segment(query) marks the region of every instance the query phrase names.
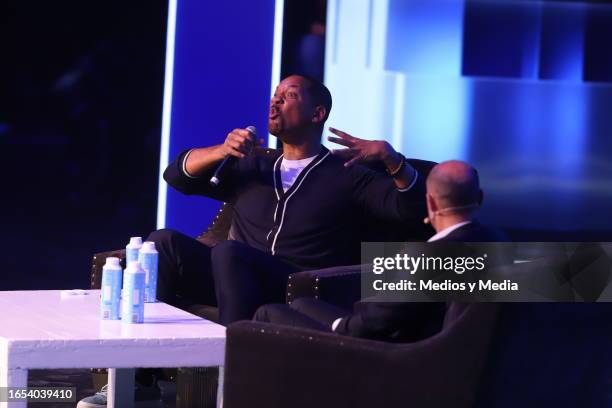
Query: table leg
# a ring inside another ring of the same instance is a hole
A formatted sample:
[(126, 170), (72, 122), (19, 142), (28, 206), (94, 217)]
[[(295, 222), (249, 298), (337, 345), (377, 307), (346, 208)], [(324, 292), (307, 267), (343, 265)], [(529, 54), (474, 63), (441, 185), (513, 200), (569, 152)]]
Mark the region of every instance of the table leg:
[(222, 408), (223, 406), (223, 396), (224, 374), (224, 366), (219, 366), (218, 374), (219, 378), (218, 379), (217, 400), (217, 408)]
[(108, 370), (108, 389), (107, 408), (133, 408), (134, 406), (135, 369), (118, 369), (112, 368)]
[[(0, 387), (16, 387), (23, 388), (27, 387), (28, 373), (28, 369), (10, 369), (6, 367), (2, 367), (0, 374)], [(27, 408), (27, 402), (6, 402), (3, 397), (4, 401), (0, 401), (0, 408)]]

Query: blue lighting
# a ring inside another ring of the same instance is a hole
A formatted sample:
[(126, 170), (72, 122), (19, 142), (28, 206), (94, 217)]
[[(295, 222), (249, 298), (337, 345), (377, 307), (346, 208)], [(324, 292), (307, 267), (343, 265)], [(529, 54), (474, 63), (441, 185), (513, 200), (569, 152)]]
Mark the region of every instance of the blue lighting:
[(220, 204), (208, 198), (188, 197), (168, 187), (160, 176), (170, 161), (174, 159), (185, 149), (215, 145), (223, 142), (228, 132), (235, 128), (253, 125), (262, 131), (267, 128), (267, 118), (272, 76), (279, 75), (279, 59), (280, 45), (274, 43), (274, 36), (282, 33), (282, 19), (275, 18), (275, 12), (282, 13), (281, 0), (237, 0), (230, 2), (207, 2), (179, 0), (171, 0), (169, 4), (164, 96), (157, 223), (157, 228), (172, 228), (192, 236), (202, 232), (215, 216)]
[[(612, 228), (612, 222), (590, 216), (612, 205), (612, 166), (607, 164), (612, 156), (612, 140), (608, 137), (612, 124), (612, 116), (606, 113), (612, 103), (612, 75), (603, 75), (612, 65), (603, 35), (612, 31), (612, 7), (574, 2), (423, 0), (329, 0), (328, 7), (325, 80), (334, 97), (334, 108), (330, 117), (330, 125), (361, 137), (387, 140), (410, 157), (439, 161), (454, 159), (468, 160), (480, 170), (485, 196), (484, 221), (508, 228), (596, 230)], [(607, 83), (593, 84), (583, 81), (593, 78), (611, 78)]]
[(167, 189), (167, 185), (162, 176), (164, 171), (168, 164), (169, 160), (170, 136), (173, 86), (174, 70), (174, 61), (175, 39), (176, 24), (177, 0), (169, 0), (165, 67), (164, 94), (163, 104), (162, 123), (161, 145), (160, 150), (160, 166), (158, 186), (157, 225), (157, 229), (165, 228), (166, 224)]

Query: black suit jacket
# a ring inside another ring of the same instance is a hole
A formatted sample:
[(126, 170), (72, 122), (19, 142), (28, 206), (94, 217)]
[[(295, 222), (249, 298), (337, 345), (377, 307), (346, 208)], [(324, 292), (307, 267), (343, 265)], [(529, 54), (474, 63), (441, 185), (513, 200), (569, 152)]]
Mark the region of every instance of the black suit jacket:
[(473, 221), (456, 229), (440, 240), (446, 242), (504, 242), (508, 240), (505, 234), (499, 230), (483, 225), (477, 221)]
[[(427, 303), (405, 302), (357, 302), (354, 306), (354, 313), (342, 319), (335, 332), (349, 336), (389, 341), (416, 341), (430, 336), (441, 330), (446, 310), (446, 304), (433, 302)], [(443, 242), (499, 242), (507, 241), (506, 236), (500, 231), (483, 225), (476, 221), (470, 223), (458, 228), (445, 237), (438, 241)]]

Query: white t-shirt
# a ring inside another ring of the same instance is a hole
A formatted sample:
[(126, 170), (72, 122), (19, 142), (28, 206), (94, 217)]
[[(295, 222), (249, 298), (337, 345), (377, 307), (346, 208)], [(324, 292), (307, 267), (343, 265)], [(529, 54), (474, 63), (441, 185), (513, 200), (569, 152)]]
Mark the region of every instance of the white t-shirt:
[(311, 157), (303, 159), (297, 160), (289, 160), (283, 157), (280, 166), (281, 179), (283, 188), (285, 192), (291, 187), (303, 169), (309, 165), (317, 156), (316, 155)]

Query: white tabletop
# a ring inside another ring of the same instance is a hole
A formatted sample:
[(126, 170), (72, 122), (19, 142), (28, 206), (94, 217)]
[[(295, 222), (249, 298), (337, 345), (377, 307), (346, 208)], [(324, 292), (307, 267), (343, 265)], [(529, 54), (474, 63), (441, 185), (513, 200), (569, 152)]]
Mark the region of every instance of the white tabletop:
[(145, 322), (141, 324), (125, 324), (120, 321), (104, 321), (99, 319), (99, 290), (89, 290), (86, 295), (79, 295), (62, 298), (59, 291), (22, 291), (0, 292), (0, 346), (2, 363), (9, 367), (28, 368), (137, 367), (174, 367), (223, 365), (225, 345), (225, 327), (206, 320), (163, 303), (149, 303), (145, 305)]

